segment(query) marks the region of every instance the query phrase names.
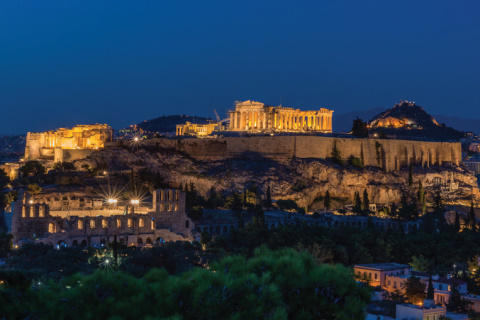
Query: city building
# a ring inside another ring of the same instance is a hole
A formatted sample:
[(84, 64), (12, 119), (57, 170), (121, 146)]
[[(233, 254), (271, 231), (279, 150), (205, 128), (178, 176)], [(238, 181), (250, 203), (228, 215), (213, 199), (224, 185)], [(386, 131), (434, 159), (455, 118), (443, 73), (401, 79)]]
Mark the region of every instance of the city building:
[(307, 132), (311, 131), (322, 132), (332, 132), (332, 116), (333, 110), (322, 108), (318, 110), (310, 111), (303, 111), (299, 109), (290, 108), (279, 106), (269, 106), (259, 102), (247, 100), (242, 102), (236, 101), (235, 110), (229, 112), (230, 116), (230, 120), (229, 131), (251, 131), (255, 132), (270, 131), (299, 132)]
[(368, 282), (373, 287), (379, 286), (383, 289), (386, 289), (387, 285), (387, 276), (408, 274), (409, 270), (409, 266), (407, 265), (395, 263), (378, 263), (376, 264), (358, 264), (354, 266), (354, 272), (359, 280)]
[(443, 306), (439, 306), (435, 305), (434, 301), (430, 300), (424, 300), (423, 305), (403, 304), (396, 304), (396, 320), (440, 320), (440, 316), (446, 317), (446, 308)]

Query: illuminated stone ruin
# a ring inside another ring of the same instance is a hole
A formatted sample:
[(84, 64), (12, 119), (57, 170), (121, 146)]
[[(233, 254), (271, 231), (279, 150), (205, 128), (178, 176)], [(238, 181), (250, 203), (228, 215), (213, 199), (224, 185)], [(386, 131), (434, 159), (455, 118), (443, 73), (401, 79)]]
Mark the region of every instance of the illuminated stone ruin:
[(25, 155), (25, 160), (46, 159), (55, 159), (55, 162), (63, 160), (61, 155), (62, 151), (57, 155), (56, 150), (95, 150), (104, 147), (105, 142), (111, 142), (113, 139), (113, 129), (106, 124), (96, 124), (92, 125), (81, 125), (71, 128), (61, 128), (54, 131), (50, 131), (38, 133), (32, 132), (27, 132)]
[(290, 108), (279, 106), (268, 106), (263, 103), (248, 100), (243, 102), (236, 101), (235, 111), (230, 111), (230, 131), (288, 131), (303, 132), (307, 131), (326, 132), (332, 132), (332, 116), (333, 110), (323, 108), (313, 111), (303, 111), (299, 109)]

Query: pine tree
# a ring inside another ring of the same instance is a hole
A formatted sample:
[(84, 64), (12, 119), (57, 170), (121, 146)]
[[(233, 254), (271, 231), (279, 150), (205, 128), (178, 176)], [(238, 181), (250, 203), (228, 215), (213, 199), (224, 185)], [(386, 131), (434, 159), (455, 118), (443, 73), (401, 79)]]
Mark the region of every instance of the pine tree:
[(427, 210), (426, 199), (426, 193), (424, 190), (422, 198), (422, 214), (426, 214)]
[(459, 216), (458, 212), (455, 212), (455, 217), (454, 226), (456, 231), (459, 232), (460, 230), (460, 223)]
[(354, 196), (354, 200), (353, 211), (357, 214), (361, 214), (362, 208), (362, 204), (359, 193), (360, 192), (356, 191)]
[(337, 163), (341, 165), (344, 165), (344, 163), (341, 157), (340, 151), (339, 151), (337, 147), (337, 143), (335, 140), (331, 154), (331, 157), (335, 163)]
[(267, 208), (271, 208), (272, 207), (272, 203), (271, 190), (269, 185), (267, 188), (266, 197), (266, 201), (265, 203)]
[(324, 200), (324, 204), (325, 210), (330, 210), (331, 204), (331, 197), (329, 192), (327, 189)]
[(367, 215), (370, 211), (369, 207), (369, 203), (370, 205), (368, 193), (366, 189), (365, 188), (363, 195), (363, 209)]
[(414, 165), (410, 164), (409, 171), (409, 175), (408, 182), (409, 186), (412, 186), (413, 184), (413, 166)]
[(434, 290), (432, 276), (430, 273), (429, 278), (429, 282), (428, 286), (426, 299), (433, 300), (434, 300)]
[(470, 229), (475, 231), (476, 229), (476, 219), (474, 207), (473, 201), (472, 200), (470, 210), (468, 214), (468, 222)]
[(420, 179), (419, 180), (419, 187), (417, 195), (418, 201), (418, 203), (423, 204), (424, 200), (424, 195), (425, 197), (423, 185)]

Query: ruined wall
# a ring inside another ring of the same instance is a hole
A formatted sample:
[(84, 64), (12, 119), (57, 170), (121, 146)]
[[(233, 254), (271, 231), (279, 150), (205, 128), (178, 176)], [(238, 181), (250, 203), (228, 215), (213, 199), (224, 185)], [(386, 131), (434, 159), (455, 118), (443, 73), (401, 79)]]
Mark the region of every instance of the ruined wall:
[[(232, 137), (212, 139), (154, 139), (142, 142), (144, 146), (175, 150), (197, 158), (213, 157), (224, 158), (238, 156), (261, 156), (276, 159), (286, 159), (294, 157), (301, 158), (313, 158), (322, 159), (329, 158), (335, 145), (339, 151), (342, 158), (347, 159), (351, 156), (363, 159), (364, 165), (380, 167), (388, 171), (397, 170), (411, 164), (421, 166), (440, 165), (446, 162), (451, 162), (458, 165), (461, 160), (461, 143), (439, 142), (430, 142), (403, 140), (361, 139), (340, 138), (313, 136), (298, 136), (270, 136), (248, 137)], [(109, 146), (118, 146), (119, 142), (109, 144)]]
[(86, 158), (94, 152), (96, 150), (90, 149), (66, 149), (56, 148), (55, 151), (54, 158), (54, 162), (65, 162), (63, 161), (71, 162), (75, 160), (82, 159)]

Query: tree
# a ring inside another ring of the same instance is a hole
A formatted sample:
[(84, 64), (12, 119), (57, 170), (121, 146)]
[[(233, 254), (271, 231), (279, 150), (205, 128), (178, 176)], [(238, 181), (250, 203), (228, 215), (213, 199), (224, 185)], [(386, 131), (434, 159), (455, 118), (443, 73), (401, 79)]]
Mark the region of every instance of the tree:
[(370, 207), (369, 196), (366, 188), (363, 193), (363, 210), (367, 216), (370, 212)]
[(341, 165), (344, 165), (344, 163), (341, 156), (340, 152), (337, 147), (337, 141), (335, 141), (333, 145), (333, 148), (331, 153), (331, 157), (334, 162)]
[(272, 201), (271, 190), (270, 186), (267, 186), (266, 196), (265, 203), (265, 207), (267, 208), (271, 208), (272, 206)]
[(455, 279), (454, 279), (450, 285), (451, 290), (450, 293), (448, 304), (446, 306), (448, 311), (453, 312), (463, 313), (467, 313), (471, 310), (471, 306), (473, 303), (469, 301), (467, 301), (463, 298), (462, 297), (458, 289), (458, 285), (456, 284)]
[(432, 275), (430, 272), (429, 276), (429, 280), (427, 292), (426, 299), (433, 300), (434, 300), (434, 289), (433, 284)]
[(1, 232), (3, 233), (0, 233), (0, 258), (5, 258), (8, 254), (13, 248), (13, 244), (12, 239), (13, 239), (13, 235), (5, 233)]
[(357, 118), (353, 120), (352, 131), (351, 130), (352, 134), (353, 135), (357, 137), (362, 138), (368, 137), (368, 127), (366, 122), (365, 122), (361, 119), (357, 117)]
[(324, 200), (324, 204), (325, 210), (330, 210), (331, 204), (331, 199), (329, 191), (327, 189)]
[(458, 212), (455, 212), (455, 216), (454, 227), (457, 232), (460, 231), (460, 221)]
[(241, 194), (238, 192), (233, 192), (227, 199), (227, 207), (231, 210), (237, 212), (241, 212), (243, 209), (243, 203)]
[(423, 186), (423, 185), (420, 179), (418, 180), (419, 186), (419, 188), (417, 194), (418, 203), (422, 204), (424, 201), (425, 193)]
[(22, 177), (26, 177), (31, 175), (35, 176), (39, 176), (45, 174), (46, 170), (44, 166), (39, 162), (35, 160), (31, 160), (26, 162), (25, 163), (19, 170), (19, 172)]
[[(73, 163), (69, 162), (57, 162), (53, 165), (52, 169), (58, 171), (65, 172), (63, 171), (74, 170), (76, 169)], [(86, 164), (82, 165), (85, 166), (85, 165)]]
[(430, 262), (422, 255), (417, 256), (413, 256), (412, 258), (412, 262), (409, 263), (409, 264), (413, 269), (414, 271), (423, 272), (427, 272), (430, 268)]
[(477, 229), (476, 226), (476, 219), (474, 207), (473, 201), (472, 200), (470, 210), (468, 214), (467, 221), (468, 219), (468, 224), (470, 228), (470, 229), (475, 231)]
[(357, 190), (354, 195), (353, 212), (357, 214), (362, 214), (362, 202), (360, 198), (359, 192)]
[(285, 200), (281, 199), (276, 202), (279, 209), (283, 211), (286, 210), (298, 210), (299, 208), (297, 204), (294, 200)]
[(419, 278), (418, 278), (413, 275), (411, 275), (407, 280), (405, 283), (405, 294), (409, 302), (413, 304), (417, 304), (421, 302), (425, 299), (425, 284), (422, 283)]
[(413, 164), (411, 163), (409, 167), (409, 173), (408, 182), (409, 186), (412, 186), (413, 184)]
[(29, 184), (27, 188), (28, 193), (35, 195), (41, 192), (42, 188), (40, 187), (39, 187), (37, 183), (32, 183), (34, 184)]

